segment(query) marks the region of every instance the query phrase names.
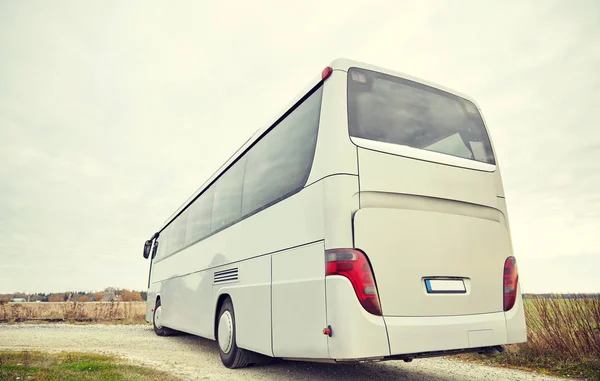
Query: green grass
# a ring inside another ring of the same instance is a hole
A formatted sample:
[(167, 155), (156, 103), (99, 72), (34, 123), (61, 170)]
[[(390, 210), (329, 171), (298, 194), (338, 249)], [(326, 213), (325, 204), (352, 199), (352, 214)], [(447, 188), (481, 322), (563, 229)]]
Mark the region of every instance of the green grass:
[(94, 381), (98, 380), (107, 381), (120, 381), (157, 380), (174, 381), (178, 379), (169, 374), (151, 369), (124, 363), (119, 358), (94, 354), (78, 353), (59, 353), (55, 354), (23, 351), (0, 351), (0, 380), (74, 381)]

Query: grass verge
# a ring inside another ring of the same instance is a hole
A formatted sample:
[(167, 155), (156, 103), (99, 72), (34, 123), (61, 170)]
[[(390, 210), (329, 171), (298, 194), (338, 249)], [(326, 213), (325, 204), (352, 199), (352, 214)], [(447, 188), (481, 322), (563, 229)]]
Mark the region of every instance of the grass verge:
[(507, 351), (501, 354), (493, 355), (466, 355), (462, 358), (490, 365), (501, 365), (530, 370), (548, 374), (591, 380), (600, 380), (600, 299), (595, 295), (567, 295), (556, 294), (552, 295), (532, 297), (524, 300), (524, 305), (527, 328), (527, 342), (506, 347)]
[(179, 379), (163, 372), (148, 368), (123, 363), (118, 358), (103, 355), (80, 353), (47, 353), (23, 351), (0, 351), (0, 380), (72, 381), (80, 380), (85, 381), (121, 381), (154, 380), (175, 381)]

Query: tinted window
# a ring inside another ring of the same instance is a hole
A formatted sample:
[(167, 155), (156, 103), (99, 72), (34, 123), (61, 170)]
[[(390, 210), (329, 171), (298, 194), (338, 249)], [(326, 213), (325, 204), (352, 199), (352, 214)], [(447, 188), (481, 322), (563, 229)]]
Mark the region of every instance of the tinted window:
[(492, 164), (495, 164), (490, 141), (477, 108), (473, 103), (460, 97), (422, 84), (396, 77), (370, 71), (353, 68), (348, 71), (348, 103), (349, 131), (351, 136), (437, 152)]
[(159, 244), (156, 257), (157, 260), (164, 258), (183, 248), (185, 244), (185, 237), (186, 225), (188, 213), (187, 211), (183, 213), (161, 232), (159, 238), (158, 237)]
[(322, 86), (310, 96), (256, 144), (248, 153), (243, 190), (243, 203), (242, 210), (244, 216), (268, 205), (303, 187), (309, 174), (315, 150), (322, 95)]
[(164, 229), (160, 234), (158, 241), (159, 241), (159, 246), (157, 252), (157, 260), (165, 257), (170, 253), (169, 250), (170, 242), (169, 236), (170, 238), (171, 225), (170, 225)]
[(188, 208), (189, 213), (185, 237), (185, 244), (186, 246), (210, 234), (211, 230), (211, 222), (213, 205), (214, 187), (213, 185), (207, 190)]
[(220, 177), (214, 185), (215, 189), (213, 209), (211, 223), (211, 231), (215, 231), (229, 225), (241, 217), (242, 189), (245, 165), (245, 157), (242, 157)]
[(187, 208), (185, 212), (161, 232), (159, 239), (160, 243), (156, 260), (161, 259), (198, 241), (216, 231), (234, 223), (244, 216), (266, 207), (301, 189), (305, 184), (310, 172), (316, 144), (323, 88), (319, 88), (260, 140), (199, 197)]
[(158, 243), (156, 257), (153, 259), (157, 260), (162, 259), (164, 256), (164, 246), (162, 236), (162, 232), (161, 235), (157, 242)]
[(182, 249), (185, 243), (185, 238), (186, 226), (188, 214), (187, 210), (186, 210), (172, 222), (170, 226), (172, 227), (169, 239), (169, 254)]

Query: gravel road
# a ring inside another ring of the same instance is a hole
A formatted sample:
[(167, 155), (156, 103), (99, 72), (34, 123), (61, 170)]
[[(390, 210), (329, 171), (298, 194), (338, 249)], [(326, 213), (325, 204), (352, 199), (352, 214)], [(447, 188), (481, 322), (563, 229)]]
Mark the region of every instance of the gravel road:
[(424, 359), (406, 363), (399, 361), (363, 364), (318, 364), (301, 362), (281, 361), (269, 366), (232, 370), (227, 369), (221, 364), (216, 343), (202, 338), (186, 335), (165, 338), (156, 336), (150, 326), (140, 325), (133, 326), (117, 325), (70, 325), (62, 324), (28, 325), (19, 324), (15, 325), (0, 325), (0, 349), (20, 349), (50, 351), (76, 351), (118, 355), (141, 364), (170, 372), (186, 380), (326, 380), (330, 381), (341, 380), (375, 380), (454, 381), (458, 380), (557, 381), (562, 379), (513, 370), (483, 366), (446, 358)]

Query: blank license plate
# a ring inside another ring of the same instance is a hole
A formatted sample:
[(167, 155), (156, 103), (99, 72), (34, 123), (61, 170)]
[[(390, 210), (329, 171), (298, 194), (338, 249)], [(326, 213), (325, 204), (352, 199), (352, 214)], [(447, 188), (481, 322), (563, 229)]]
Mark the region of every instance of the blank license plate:
[(426, 288), (428, 293), (466, 293), (466, 290), (463, 279), (455, 280), (457, 279), (426, 279), (425, 282)]

